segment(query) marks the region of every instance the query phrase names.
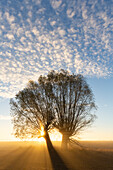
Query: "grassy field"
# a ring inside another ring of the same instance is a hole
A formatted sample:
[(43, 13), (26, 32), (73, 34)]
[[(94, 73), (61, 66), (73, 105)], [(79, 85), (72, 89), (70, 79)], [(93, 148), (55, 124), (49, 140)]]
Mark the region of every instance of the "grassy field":
[[(0, 170), (52, 170), (53, 168), (53, 161), (54, 157), (50, 159), (50, 155), (49, 154), (45, 143), (43, 142), (0, 142)], [(71, 149), (65, 151), (60, 149), (60, 143), (58, 142), (54, 142), (53, 144), (56, 150), (69, 170), (113, 170), (113, 142), (82, 142), (80, 143), (84, 146), (84, 150), (78, 147), (70, 148)], [(56, 169), (60, 170), (58, 165)], [(57, 160), (55, 160), (56, 162), (57, 164)]]

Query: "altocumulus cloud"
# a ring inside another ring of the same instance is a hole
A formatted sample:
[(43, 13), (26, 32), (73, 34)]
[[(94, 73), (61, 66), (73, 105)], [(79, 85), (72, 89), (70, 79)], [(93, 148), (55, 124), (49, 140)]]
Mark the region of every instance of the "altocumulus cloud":
[(107, 1), (103, 0), (83, 0), (85, 1), (79, 0), (25, 0), (21, 1), (21, 0), (16, 1), (12, 0), (1, 0), (0, 3), (0, 97), (6, 98), (13, 97), (17, 91), (22, 89), (30, 79), (37, 80), (40, 74), (45, 74), (52, 69), (57, 70), (63, 68), (75, 73), (80, 73), (86, 76), (106, 77), (112, 75), (113, 71), (112, 69), (113, 61), (113, 5), (112, 0)]

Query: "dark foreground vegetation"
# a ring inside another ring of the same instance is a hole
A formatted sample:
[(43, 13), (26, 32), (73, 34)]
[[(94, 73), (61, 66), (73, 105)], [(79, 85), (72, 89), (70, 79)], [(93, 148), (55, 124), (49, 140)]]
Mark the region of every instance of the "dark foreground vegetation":
[[(51, 151), (53, 155), (51, 156), (48, 151), (46, 144), (47, 143), (41, 142), (42, 143), (36, 142), (0, 142), (0, 170), (21, 170), (19, 169), (26, 170), (51, 170), (56, 169), (60, 170), (61, 166), (60, 161), (63, 162), (63, 166), (70, 170), (112, 170), (113, 168), (113, 142), (81, 142), (84, 147), (84, 149), (79, 148), (81, 147), (74, 146), (74, 148), (70, 148), (69, 150), (61, 150), (60, 146), (60, 142), (55, 142), (53, 143), (56, 153), (53, 151)], [(59, 161), (57, 158), (58, 155), (61, 160)], [(58, 154), (56, 157), (55, 158), (55, 154)]]
[[(47, 142), (47, 146), (51, 142), (48, 134), (50, 130), (56, 128), (62, 135), (62, 148), (67, 149), (67, 144), (71, 141), (73, 137), (77, 136), (80, 132), (84, 130), (92, 124), (96, 117), (93, 112), (96, 108), (94, 97), (91, 89), (87, 83), (85, 78), (81, 74), (75, 75), (70, 73), (64, 70), (60, 70), (59, 72), (53, 70), (48, 73), (48, 75), (39, 77), (38, 82), (33, 81), (29, 81), (26, 87), (22, 90), (18, 92), (14, 98), (10, 100), (11, 109), (11, 113), (14, 130), (14, 135), (18, 138), (22, 139), (23, 138), (31, 138), (40, 137), (40, 132), (43, 126), (44, 132), (43, 136)], [(48, 148), (52, 147), (52, 143)]]

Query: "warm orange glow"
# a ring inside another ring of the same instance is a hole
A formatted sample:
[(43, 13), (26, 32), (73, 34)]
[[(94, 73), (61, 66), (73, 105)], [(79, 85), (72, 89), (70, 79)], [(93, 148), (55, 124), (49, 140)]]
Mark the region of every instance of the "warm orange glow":
[(36, 140), (39, 142), (45, 142), (45, 141), (44, 137), (41, 137)]
[(41, 126), (41, 130), (40, 131), (41, 136), (42, 137), (38, 138), (38, 142), (44, 142), (45, 140), (43, 136), (44, 136), (45, 132), (44, 133), (44, 128), (45, 127)]
[[(62, 137), (61, 133), (58, 132), (58, 130), (54, 129), (52, 130), (51, 130), (49, 134), (50, 136), (51, 141), (62, 141)], [(44, 131), (44, 127), (42, 126), (41, 125), (40, 136), (37, 140), (37, 141), (41, 142), (45, 141), (44, 137), (43, 137), (45, 133)]]
[(44, 136), (45, 132), (44, 131), (44, 127), (41, 125), (40, 135), (38, 139), (36, 140), (39, 142), (45, 142), (45, 140), (43, 136)]
[(44, 133), (44, 128), (45, 127), (41, 126), (41, 132), (40, 130), (41, 136), (44, 136), (45, 132)]
[(51, 129), (50, 136), (51, 141), (62, 141), (62, 135), (58, 130), (54, 129), (52, 131)]
[[(54, 129), (52, 130), (51, 130), (49, 134), (51, 141), (62, 141), (62, 135), (58, 130)], [(45, 138), (43, 137), (45, 133), (44, 131), (44, 127), (42, 126), (41, 125), (41, 129), (39, 133), (39, 137), (35, 138), (27, 139), (22, 140), (25, 141), (31, 141), (44, 142), (45, 144)], [(16, 141), (22, 141), (20, 139), (16, 139)]]

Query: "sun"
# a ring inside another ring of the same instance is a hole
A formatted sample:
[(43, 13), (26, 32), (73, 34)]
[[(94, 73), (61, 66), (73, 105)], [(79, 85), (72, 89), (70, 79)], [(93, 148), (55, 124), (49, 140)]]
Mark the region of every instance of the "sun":
[(45, 138), (43, 136), (45, 135), (44, 128), (45, 127), (41, 126), (40, 134), (37, 140), (39, 142), (45, 142)]
[[(49, 134), (51, 141), (62, 141), (62, 136), (60, 132), (56, 129), (52, 129), (49, 133)], [(42, 126), (41, 125), (40, 136), (37, 140), (37, 141), (42, 142), (46, 141), (45, 140), (45, 138), (43, 137), (45, 133), (44, 131), (44, 127)]]
[(45, 138), (43, 137), (45, 133), (44, 131), (44, 127), (42, 126), (41, 125), (40, 136), (38, 139), (38, 142), (45, 142)]
[[(39, 131), (39, 135), (38, 133), (39, 136), (34, 138), (29, 138), (31, 139), (28, 138), (22, 140), (24, 141), (30, 141), (39, 142), (46, 143), (46, 141), (44, 137), (45, 133), (44, 131), (44, 127), (42, 125)], [(49, 134), (51, 142), (52, 141), (62, 141), (62, 135), (57, 129), (54, 129), (50, 130)], [(16, 141), (22, 141), (20, 139), (16, 139)]]

